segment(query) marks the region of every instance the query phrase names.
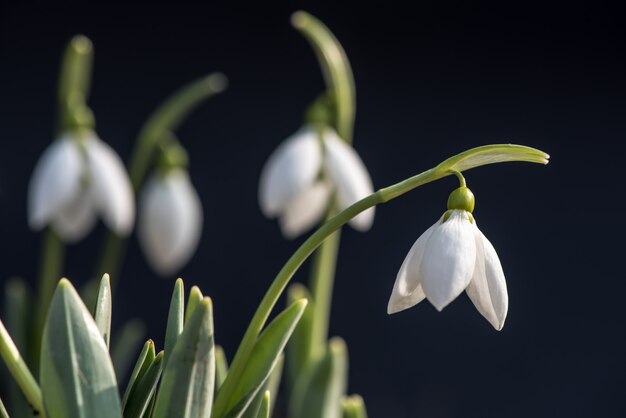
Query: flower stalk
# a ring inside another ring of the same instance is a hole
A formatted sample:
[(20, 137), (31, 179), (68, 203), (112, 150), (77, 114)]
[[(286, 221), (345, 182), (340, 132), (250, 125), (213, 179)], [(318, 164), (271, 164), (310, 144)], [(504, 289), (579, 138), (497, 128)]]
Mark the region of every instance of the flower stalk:
[(459, 172), (484, 165), (505, 162), (519, 161), (543, 164), (548, 164), (549, 155), (539, 150), (524, 146), (509, 144), (496, 144), (474, 148), (456, 155), (444, 161), (435, 167), (388, 187), (379, 190), (338, 213), (315, 231), (296, 251), (288, 260), (277, 275), (262, 299), (244, 335), (233, 360), (229, 373), (220, 390), (214, 408), (215, 417), (220, 417), (224, 415), (230, 397), (245, 368), (257, 338), (283, 291), (297, 270), (312, 253), (332, 234), (360, 213), (376, 205), (388, 202), (420, 186), (453, 174), (454, 169)]

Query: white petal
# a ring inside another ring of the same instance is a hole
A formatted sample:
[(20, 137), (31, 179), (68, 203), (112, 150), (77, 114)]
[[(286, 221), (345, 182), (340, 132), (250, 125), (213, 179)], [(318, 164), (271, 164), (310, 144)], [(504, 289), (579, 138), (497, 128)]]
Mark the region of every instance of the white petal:
[(434, 305), (436, 309), (441, 310), (456, 298), (468, 285), (474, 272), (476, 257), (476, 247), (473, 227), (468, 218), (467, 212), (459, 210), (454, 210), (448, 220), (434, 229), (426, 244), (426, 249), (421, 263), (422, 286), (429, 301)]
[(502, 267), (496, 252), (493, 246), (476, 226), (474, 231), (477, 250), (477, 257), (475, 271), (471, 281), (466, 290), (468, 295), (477, 309), (492, 325), (496, 330), (501, 330), (504, 324), (508, 308), (508, 296), (505, 278)]
[(163, 177), (157, 174), (152, 176), (144, 188), (140, 202), (140, 216), (138, 222), (138, 237), (149, 263), (155, 271), (162, 275), (169, 275), (177, 272), (188, 262), (195, 252), (202, 232), (203, 217), (201, 203), (196, 191), (190, 181), (188, 174), (185, 170), (176, 169), (169, 172)]
[(404, 261), (398, 273), (388, 305), (388, 314), (396, 313), (411, 307), (422, 301), (425, 297), (421, 284), (421, 273), (420, 268), (427, 242), (434, 229), (441, 223), (438, 221), (423, 233), (416, 241), (411, 248)]
[(90, 174), (90, 189), (92, 193), (92, 198), (105, 223), (110, 228), (119, 235), (126, 236), (131, 232), (134, 223), (135, 211), (132, 187), (124, 165), (120, 158), (110, 146), (94, 136), (85, 141), (85, 146)]
[(76, 198), (81, 188), (81, 176), (83, 172), (84, 164), (79, 147), (71, 136), (64, 136), (51, 144), (44, 152), (36, 164), (29, 186), (28, 200), (29, 224), (32, 229), (38, 230), (45, 226), (69, 202)]
[(290, 201), (312, 185), (319, 175), (322, 163), (322, 156), (320, 140), (316, 130), (306, 126), (286, 140), (271, 154), (264, 167), (261, 174), (259, 188), (259, 200), (262, 211), (266, 217), (274, 217), (279, 215)]
[(52, 220), (52, 224), (55, 231), (64, 242), (74, 243), (80, 241), (92, 230), (97, 220), (96, 211), (90, 193), (86, 190), (82, 190), (77, 196), (64, 207), (57, 214)]
[[(344, 141), (331, 129), (324, 130), (324, 142), (326, 153), (325, 166), (336, 188), (339, 207), (343, 210), (358, 201), (373, 193), (373, 185), (369, 174), (362, 160), (353, 148)], [(350, 225), (356, 229), (361, 231), (365, 231), (371, 228), (376, 210), (372, 207), (358, 215), (350, 221)]]
[(292, 199), (285, 207), (279, 219), (281, 230), (284, 236), (289, 239), (294, 238), (302, 233), (320, 221), (327, 210), (331, 189), (327, 183), (319, 181)]

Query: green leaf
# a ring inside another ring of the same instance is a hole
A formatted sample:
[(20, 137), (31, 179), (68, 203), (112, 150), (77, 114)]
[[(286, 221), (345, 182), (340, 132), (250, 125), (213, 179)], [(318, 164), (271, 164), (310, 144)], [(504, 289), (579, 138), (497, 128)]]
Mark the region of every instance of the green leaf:
[(205, 297), (195, 309), (193, 314), (171, 353), (171, 358), (165, 366), (161, 386), (158, 392), (154, 412), (154, 418), (210, 418), (214, 391), (215, 365), (212, 308), (211, 300)]
[(271, 401), (270, 392), (271, 391), (267, 390), (263, 393), (262, 399), (261, 397), (261, 402), (256, 418), (269, 418), (271, 414), (270, 410), (271, 408)]
[(0, 418), (9, 418), (8, 412), (7, 411), (1, 399), (0, 400)]
[(277, 316), (258, 337), (241, 377), (236, 383), (232, 396), (227, 403), (227, 417), (240, 417), (252, 401), (254, 397), (279, 361), (279, 357), (306, 307), (307, 303), (305, 298), (294, 303)]
[(228, 373), (228, 364), (225, 353), (222, 347), (216, 344), (215, 351), (216, 372), (215, 375), (215, 392), (216, 394), (224, 381)]
[(130, 378), (124, 394), (122, 404), (125, 409), (130, 393), (135, 389), (133, 389), (136, 383), (143, 375), (154, 360), (155, 358), (155, 347), (152, 340), (148, 340), (140, 353)]
[[(18, 350), (26, 355), (30, 354), (29, 350), (29, 333), (34, 316), (32, 313), (31, 297), (28, 287), (22, 278), (11, 278), (5, 283), (4, 312), (6, 326)], [(7, 388), (7, 403), (14, 416), (19, 417), (25, 417), (31, 415), (33, 411), (21, 390), (17, 385), (9, 384)], [(4, 381), (8, 382), (10, 378), (7, 373), (3, 373)], [(8, 372), (5, 368), (4, 371)]]
[(49, 418), (122, 418), (122, 413), (116, 378), (106, 345), (90, 313), (71, 284), (67, 279), (62, 279), (59, 283), (53, 297), (44, 329), (41, 356), (41, 384), (45, 408)]
[(309, 292), (305, 286), (296, 282), (288, 288), (287, 295), (287, 303), (290, 304), (297, 300), (303, 299), (307, 299), (309, 302), (286, 347), (287, 359), (287, 382), (289, 388), (293, 388), (297, 377), (302, 371), (304, 367), (309, 361), (311, 354), (311, 342), (314, 313), (314, 302)]
[(132, 391), (124, 408), (124, 418), (142, 418), (148, 409), (157, 387), (158, 382), (161, 375), (163, 363), (163, 351), (161, 351), (151, 363), (145, 372), (138, 379)]
[(109, 276), (108, 274), (104, 274), (101, 280), (94, 310), (94, 316), (95, 322), (103, 337), (108, 349), (110, 343), (110, 339), (112, 302), (111, 289)]
[(178, 338), (183, 333), (184, 319), (184, 285), (182, 280), (180, 278), (176, 280), (171, 300), (168, 317), (167, 324), (164, 347), (165, 354), (164, 363), (166, 365)]
[(470, 149), (454, 156), (444, 161), (437, 166), (436, 170), (446, 171), (453, 170), (461, 172), (473, 168), (494, 163), (511, 162), (517, 161), (544, 164), (548, 164), (550, 156), (546, 153), (537, 149), (525, 146), (512, 144), (493, 144)]
[(201, 301), (203, 297), (201, 290), (197, 286), (193, 286), (190, 291), (186, 310), (185, 315), (185, 323), (187, 323), (191, 317), (194, 311), (197, 306)]
[[(253, 400), (247, 408), (241, 418), (256, 418), (262, 408), (262, 404), (266, 392), (277, 393), (282, 374), (285, 356), (281, 354), (276, 365), (273, 369), (268, 379), (266, 379), (261, 388), (257, 393)], [(268, 407), (270, 412), (273, 405), (271, 403)]]
[(289, 406), (289, 415), (300, 418), (340, 418), (342, 414), (341, 402), (345, 394), (347, 379), (347, 351), (345, 343), (342, 339), (335, 337), (329, 341), (328, 349), (322, 358), (316, 362), (312, 363), (298, 380), (292, 394)]
[(143, 418), (150, 418), (153, 416), (153, 412), (156, 399), (156, 394), (153, 394), (150, 401), (149, 405), (143, 416)]
[(122, 329), (115, 334), (112, 339), (111, 356), (117, 376), (121, 378), (126, 376), (133, 362), (135, 354), (140, 346), (146, 333), (146, 328), (144, 322), (138, 319), (133, 319), (128, 321), (123, 325)]
[(0, 321), (0, 354), (14, 379), (28, 400), (38, 412), (43, 412), (43, 403), (41, 390), (12, 339), (1, 320)]
[(367, 413), (365, 405), (363, 398), (359, 395), (352, 395), (343, 399), (342, 405), (343, 413), (343, 418), (367, 418)]

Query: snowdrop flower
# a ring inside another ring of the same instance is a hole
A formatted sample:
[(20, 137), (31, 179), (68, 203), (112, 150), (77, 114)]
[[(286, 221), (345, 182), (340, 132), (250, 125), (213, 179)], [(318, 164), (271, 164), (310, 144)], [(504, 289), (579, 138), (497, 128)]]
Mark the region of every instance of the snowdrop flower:
[[(260, 176), (259, 198), (261, 209), (266, 217), (273, 218), (278, 217), (280, 226), (284, 236), (292, 238), (302, 233), (321, 220), (334, 196), (339, 209), (342, 210), (373, 192), (373, 185), (368, 172), (360, 158), (353, 148), (340, 138), (334, 130), (325, 126), (321, 128), (311, 125), (307, 125), (286, 140), (275, 150), (266, 163)], [(359, 231), (366, 231), (372, 226), (374, 215), (374, 208), (370, 208), (351, 220), (350, 225)]]
[(74, 133), (63, 134), (47, 148), (36, 164), (29, 186), (28, 205), (29, 224), (32, 230), (39, 230), (50, 224), (60, 238), (67, 242), (77, 242), (90, 233), (99, 215), (111, 230), (122, 236), (128, 235), (133, 227), (135, 211), (132, 187), (123, 163), (113, 149), (97, 137), (91, 130), (82, 132), (81, 137)]
[(502, 329), (508, 309), (508, 298), (504, 274), (497, 254), (493, 246), (478, 228), (476, 222), (471, 213), (474, 207), (474, 196), (462, 180), (462, 186), (451, 194), (447, 204), (449, 209), (438, 221), (419, 237), (408, 253), (399, 271), (388, 306), (388, 313), (392, 314), (413, 306), (426, 298), (440, 311), (465, 290), (479, 312), (498, 330)]
[(174, 168), (161, 172), (156, 172), (147, 183), (140, 199), (138, 233), (140, 243), (150, 265), (155, 271), (164, 276), (174, 273), (188, 262), (196, 250), (201, 235), (203, 220), (201, 203), (196, 191), (192, 185), (187, 170), (180, 168)]

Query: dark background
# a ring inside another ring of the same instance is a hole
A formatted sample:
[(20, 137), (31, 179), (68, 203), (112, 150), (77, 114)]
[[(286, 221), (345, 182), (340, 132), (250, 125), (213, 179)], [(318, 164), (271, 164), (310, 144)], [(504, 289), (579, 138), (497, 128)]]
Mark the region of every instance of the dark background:
[[(215, 300), (216, 337), (231, 357), (264, 291), (300, 240), (284, 242), (275, 222), (263, 219), (257, 204), (258, 173), (270, 152), (300, 125), (305, 107), (324, 86), (309, 44), (289, 26), (290, 13), (302, 7), (325, 21), (343, 44), (354, 68), (358, 98), (355, 146), (370, 170), (376, 188), (386, 186), (430, 167), (454, 153), (482, 144), (509, 142), (539, 147), (553, 156), (547, 167), (519, 163), (479, 168), (465, 175), (478, 200), (474, 216), (499, 253), (507, 278), (511, 305), (504, 331), (494, 331), (464, 295), (439, 314), (426, 302), (390, 318), (385, 308), (399, 266), (415, 239), (440, 216), (456, 180), (446, 179), (423, 187), (378, 209), (374, 228), (367, 234), (344, 230), (330, 333), (346, 338), (351, 356), (350, 391), (365, 396), (371, 417), (617, 417), (626, 415), (623, 243), (624, 227), (625, 49), (624, 3), (570, 1), (566, 4), (517, 2), (417, 2), (409, 9), (405, 2), (348, 3), (283, 1), (249, 5), (233, 2), (206, 2), (201, 5), (87, 3), (70, 5), (25, 2), (0, 6), (0, 280), (16, 275), (35, 281), (41, 236), (28, 230), (26, 220), (26, 186), (35, 161), (54, 137), (56, 81), (60, 54), (69, 37), (82, 32), (94, 41), (96, 57), (91, 101), (100, 136), (127, 159), (140, 125), (162, 99), (184, 83), (218, 69), (231, 79), (228, 91), (197, 110), (177, 133), (191, 155), (191, 176), (203, 200), (206, 219), (202, 241), (195, 258), (182, 272), (188, 286), (196, 283)], [(161, 345), (172, 281), (157, 279), (147, 266), (133, 237), (114, 307), (116, 329), (130, 316), (146, 319), (151, 336)], [(90, 276), (103, 230), (102, 226), (83, 243), (69, 247), (66, 274), (78, 284)], [(306, 281), (306, 267), (295, 280)]]

